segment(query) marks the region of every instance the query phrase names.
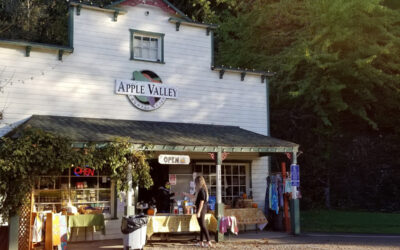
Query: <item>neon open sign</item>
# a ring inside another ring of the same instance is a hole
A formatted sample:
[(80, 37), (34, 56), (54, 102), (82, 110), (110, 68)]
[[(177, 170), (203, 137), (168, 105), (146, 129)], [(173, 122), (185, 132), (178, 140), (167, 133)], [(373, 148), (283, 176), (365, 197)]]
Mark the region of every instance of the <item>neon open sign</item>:
[(84, 176), (94, 176), (94, 171), (95, 171), (94, 169), (87, 166), (83, 167), (80, 167), (78, 166), (74, 168), (74, 174), (79, 177)]

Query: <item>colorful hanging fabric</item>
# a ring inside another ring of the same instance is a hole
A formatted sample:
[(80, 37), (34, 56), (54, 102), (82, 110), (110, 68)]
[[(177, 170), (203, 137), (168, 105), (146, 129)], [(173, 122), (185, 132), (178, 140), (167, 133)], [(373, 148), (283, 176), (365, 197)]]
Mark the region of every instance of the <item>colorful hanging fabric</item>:
[(287, 193), (291, 193), (292, 192), (292, 188), (290, 179), (288, 178), (286, 179), (285, 180), (285, 191), (283, 192)]

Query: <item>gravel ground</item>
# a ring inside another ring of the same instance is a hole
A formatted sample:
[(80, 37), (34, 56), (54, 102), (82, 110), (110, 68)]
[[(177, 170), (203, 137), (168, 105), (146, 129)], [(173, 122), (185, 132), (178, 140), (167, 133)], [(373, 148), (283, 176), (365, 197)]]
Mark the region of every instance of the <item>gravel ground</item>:
[[(346, 234), (342, 235), (332, 234), (304, 234), (296, 237), (285, 234), (253, 234), (241, 235), (241, 238), (232, 237), (229, 241), (214, 244), (214, 249), (242, 249), (247, 250), (266, 249), (289, 250), (293, 249), (298, 250), (307, 249), (347, 249), (355, 250), (362, 249), (400, 249), (400, 236), (380, 235), (360, 235)], [(200, 249), (195, 246), (195, 242), (189, 238), (182, 237), (176, 238), (168, 242), (164, 241), (154, 240), (148, 243), (145, 247), (146, 250), (177, 249)], [(122, 240), (110, 240), (104, 241), (78, 243), (70, 243), (67, 248), (75, 250), (110, 249), (123, 249)]]

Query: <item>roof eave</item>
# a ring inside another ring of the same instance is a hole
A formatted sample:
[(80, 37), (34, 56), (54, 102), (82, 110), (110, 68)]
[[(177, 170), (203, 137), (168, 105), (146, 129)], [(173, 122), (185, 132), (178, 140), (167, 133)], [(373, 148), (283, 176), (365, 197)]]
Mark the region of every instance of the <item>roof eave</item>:
[(127, 11), (117, 8), (105, 6), (106, 7), (102, 7), (90, 5), (83, 3), (74, 2), (70, 2), (70, 5), (73, 6), (80, 6), (83, 8), (88, 9), (105, 12), (112, 13), (118, 12), (118, 15), (123, 15), (127, 13)]
[(243, 73), (256, 75), (263, 76), (271, 77), (275, 75), (276, 74), (275, 72), (267, 71), (260, 71), (253, 69), (251, 70), (246, 68), (244, 69), (238, 67), (234, 68), (236, 67), (215, 66), (214, 65), (210, 67), (212, 68), (210, 69), (217, 71), (222, 71), (236, 73)]
[(218, 28), (219, 26), (215, 24), (210, 24), (197, 22), (191, 21), (186, 21), (178, 18), (170, 17), (168, 21), (172, 23), (179, 23), (185, 25), (196, 27), (206, 28), (214, 30)]

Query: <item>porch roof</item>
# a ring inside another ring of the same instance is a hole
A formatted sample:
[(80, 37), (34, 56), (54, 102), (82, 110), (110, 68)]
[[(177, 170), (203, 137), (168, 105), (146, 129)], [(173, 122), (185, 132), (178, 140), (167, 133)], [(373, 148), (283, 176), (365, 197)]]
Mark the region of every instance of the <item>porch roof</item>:
[(273, 152), (297, 152), (299, 145), (294, 143), (278, 139), (249, 131), (236, 126), (213, 125), (203, 124), (150, 121), (108, 119), (87, 118), (59, 116), (33, 115), (30, 119), (9, 133), (10, 137), (17, 137), (21, 129), (28, 127), (37, 128), (63, 136), (67, 137), (73, 141), (76, 146), (82, 146), (86, 143), (93, 142), (101, 144), (113, 141), (117, 137), (130, 137), (135, 146), (139, 148), (145, 144), (149, 144), (153, 145), (152, 150), (159, 151), (185, 151), (208, 152), (215, 152), (220, 150), (224, 152), (258, 152), (262, 153)]

